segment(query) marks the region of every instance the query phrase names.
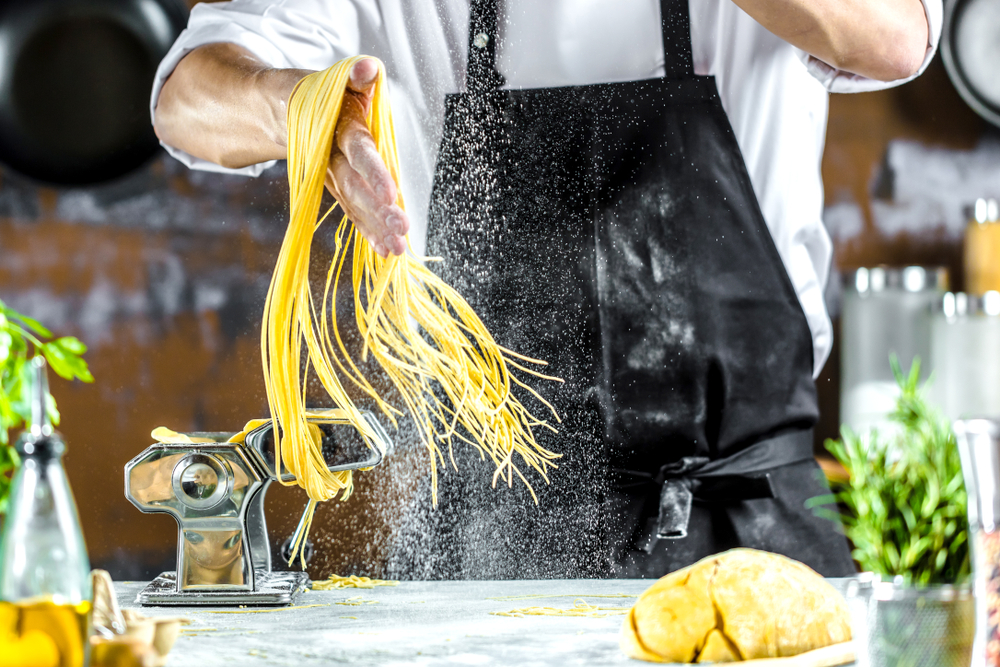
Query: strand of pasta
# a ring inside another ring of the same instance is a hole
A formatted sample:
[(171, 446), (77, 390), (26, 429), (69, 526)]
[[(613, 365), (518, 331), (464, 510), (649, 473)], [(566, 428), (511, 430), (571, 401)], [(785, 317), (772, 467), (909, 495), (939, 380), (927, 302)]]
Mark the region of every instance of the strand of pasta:
[(570, 608), (542, 607), (529, 607), (497, 612), (491, 612), (491, 615), (507, 617), (542, 616), (559, 616), (603, 618), (610, 616), (626, 615), (632, 607), (603, 607), (591, 605), (582, 599), (574, 600), (574, 606)]
[(290, 606), (262, 609), (246, 609), (242, 608), (237, 610), (211, 610), (192, 612), (191, 613), (231, 614), (254, 614), (296, 610), (321, 607), (326, 607), (331, 606), (330, 603), (325, 603), (321, 604), (311, 604), (294, 606)]
[(569, 597), (578, 599), (589, 598), (636, 598), (640, 596), (632, 594), (535, 594), (531, 595), (511, 596), (488, 597), (485, 599), (493, 601), (508, 601), (534, 599), (553, 598), (564, 598)]
[[(351, 472), (329, 472), (324, 462), (319, 435), (310, 432), (305, 405), (304, 368), (313, 372), (346, 421), (359, 430), (369, 443), (379, 442), (344, 386), (344, 382), (369, 397), (394, 425), (404, 410), (392, 405), (376, 391), (349, 353), (338, 326), (336, 300), (342, 273), (350, 260), (355, 322), (363, 340), (362, 362), (372, 356), (395, 386), (406, 412), (412, 416), (431, 455), (432, 495), (436, 504), (437, 466), (445, 464), (444, 448), (453, 464), (452, 439), (468, 442), (496, 465), (493, 484), (502, 479), (510, 486), (516, 476), (535, 494), (519, 465), (530, 467), (546, 481), (558, 455), (538, 445), (533, 429), (553, 427), (532, 415), (511, 390), (516, 386), (526, 390), (559, 418), (550, 404), (511, 373), (512, 369), (544, 379), (556, 380), (527, 366), (545, 364), (500, 347), (467, 302), (411, 254), (381, 258), (344, 215), (334, 233), (334, 250), (320, 307), (315, 304), (308, 279), (313, 235), (333, 209), (319, 216), (325, 176), (337, 121), (353, 65), (365, 56), (357, 56), (301, 79), (290, 99), (288, 109), (288, 171), (290, 191), (290, 220), (265, 302), (261, 350), (268, 401), (274, 423), (276, 469), (290, 472), (298, 485), (316, 502), (349, 495), (352, 488)], [(386, 90), (384, 67), (380, 61), (367, 123), (378, 150), (399, 190), (398, 157)], [(396, 203), (404, 207), (401, 192)]]
[(374, 579), (354, 575), (346, 576), (331, 574), (326, 580), (313, 582), (312, 585), (312, 590), (328, 590), (348, 588), (357, 588), (368, 589), (383, 586), (396, 586), (399, 582), (395, 580), (388, 580)]

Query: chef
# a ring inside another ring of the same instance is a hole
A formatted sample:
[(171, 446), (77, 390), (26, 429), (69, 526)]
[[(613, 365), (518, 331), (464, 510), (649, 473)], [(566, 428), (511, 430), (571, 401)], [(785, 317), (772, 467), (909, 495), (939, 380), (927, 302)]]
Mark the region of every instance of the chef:
[(917, 76), (933, 55), (941, 25), (941, 0), (472, 0), (236, 0), (195, 6), (188, 26), (159, 67), (151, 104), (155, 129), (167, 151), (193, 168), (255, 175), (286, 156), (286, 105), (298, 79), (359, 52), (384, 60), (401, 162), (406, 211), (395, 205), (395, 187), (362, 121), (376, 68), (370, 60), (356, 64), (330, 159), (327, 186), (379, 254), (413, 252), (445, 259), (434, 267), (469, 300), (502, 345), (547, 362), (566, 384), (541, 387), (563, 417), (557, 435), (539, 430), (540, 444), (564, 454), (548, 485), (535, 479), (538, 507), (524, 487), (489, 489), (487, 467), (470, 447), (455, 446), (459, 470), (443, 476), (438, 510), (413, 509), (399, 531), (389, 570), (400, 576), (439, 578), (657, 576), (729, 547), (746, 546), (786, 554), (831, 577), (854, 573), (846, 541), (831, 522), (815, 516), (805, 502), (829, 492), (812, 455), (812, 429), (818, 414), (813, 380), (831, 351), (831, 326), (822, 301), (832, 247), (823, 227), (820, 165), (829, 93), (885, 88)]

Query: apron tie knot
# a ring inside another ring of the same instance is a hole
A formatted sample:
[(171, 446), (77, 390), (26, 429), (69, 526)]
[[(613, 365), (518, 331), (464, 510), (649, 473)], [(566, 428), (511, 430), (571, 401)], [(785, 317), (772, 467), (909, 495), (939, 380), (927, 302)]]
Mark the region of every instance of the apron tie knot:
[(812, 459), (812, 430), (788, 432), (761, 440), (727, 457), (715, 459), (697, 456), (685, 457), (661, 466), (656, 475), (632, 470), (618, 470), (626, 476), (642, 478), (660, 487), (659, 504), (655, 537), (659, 539), (679, 539), (687, 537), (692, 505), (695, 499), (702, 503), (731, 504), (748, 500), (776, 497), (770, 473), (772, 469)]
[(720, 475), (709, 472), (699, 475), (712, 460), (702, 457), (685, 457), (681, 461), (663, 466), (654, 480), (662, 479), (656, 535), (657, 539), (680, 539), (686, 537), (693, 502), (696, 497), (701, 502), (723, 504), (762, 498), (775, 498), (769, 472)]

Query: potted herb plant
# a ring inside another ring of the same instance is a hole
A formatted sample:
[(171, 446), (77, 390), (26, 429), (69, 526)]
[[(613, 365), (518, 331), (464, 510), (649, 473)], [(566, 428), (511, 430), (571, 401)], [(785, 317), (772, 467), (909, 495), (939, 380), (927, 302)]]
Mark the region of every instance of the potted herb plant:
[[(857, 639), (867, 639), (867, 659), (859, 664), (898, 666), (968, 667), (974, 630), (974, 612), (969, 582), (971, 572), (965, 489), (957, 445), (949, 421), (928, 403), (919, 381), (919, 359), (905, 375), (894, 357), (891, 362), (900, 391), (889, 427), (858, 435), (845, 425), (840, 440), (827, 440), (826, 447), (847, 472), (846, 478), (831, 480), (832, 496), (812, 499), (817, 512), (839, 519), (853, 547), (853, 556), (865, 574), (848, 589)], [(835, 501), (841, 509), (837, 513), (821, 506)]]
[[(29, 360), (41, 353), (56, 374), (68, 380), (78, 379), (85, 382), (92, 382), (93, 378), (83, 357), (87, 347), (76, 338), (71, 336), (54, 338), (52, 333), (36, 320), (15, 311), (0, 300), (0, 516), (6, 512), (10, 481), (13, 471), (17, 464), (17, 456), (10, 444), (10, 431), (24, 425), (30, 414), (29, 394), (32, 373)], [(49, 395), (48, 410), (53, 423), (58, 425), (59, 415), (54, 399)]]

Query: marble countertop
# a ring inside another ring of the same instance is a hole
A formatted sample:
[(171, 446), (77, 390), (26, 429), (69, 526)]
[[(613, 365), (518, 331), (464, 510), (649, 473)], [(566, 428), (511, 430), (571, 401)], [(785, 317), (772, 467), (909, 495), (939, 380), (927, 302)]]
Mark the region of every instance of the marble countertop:
[[(626, 658), (617, 647), (622, 614), (650, 584), (651, 580), (522, 580), (518, 581), (404, 581), (393, 587), (305, 592), (295, 599), (295, 607), (266, 611), (249, 608), (238, 614), (229, 608), (200, 607), (141, 607), (142, 613), (152, 616), (184, 616), (192, 621), (174, 646), (166, 667), (356, 665), (635, 665), (644, 664)], [(536, 616), (506, 617), (492, 614), (528, 607), (572, 608), (579, 598), (596, 607), (615, 608), (603, 617)], [(133, 608), (142, 582), (115, 583), (121, 606)]]
[[(400, 582), (397, 586), (327, 591), (308, 591), (296, 597), (295, 607), (254, 613), (221, 613), (232, 609), (208, 607), (141, 607), (145, 615), (183, 616), (193, 621), (174, 646), (166, 667), (188, 667), (345, 664), (356, 665), (636, 665), (618, 650), (618, 632), (624, 616), (619, 613), (602, 617), (504, 617), (490, 614), (535, 606), (570, 608), (580, 597), (593, 606), (628, 609), (651, 582), (646, 580), (549, 580), (541, 581), (434, 581)], [(135, 607), (135, 598), (144, 583), (115, 583), (122, 607)]]

